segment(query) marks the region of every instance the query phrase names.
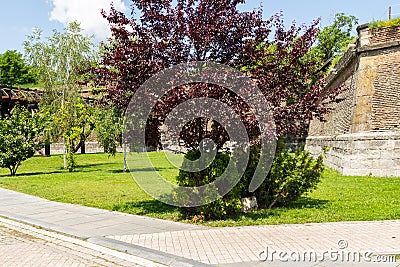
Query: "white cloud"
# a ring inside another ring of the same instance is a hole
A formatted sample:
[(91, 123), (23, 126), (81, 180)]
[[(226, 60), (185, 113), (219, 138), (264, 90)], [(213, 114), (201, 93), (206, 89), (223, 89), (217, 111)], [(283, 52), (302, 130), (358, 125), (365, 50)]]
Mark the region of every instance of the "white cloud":
[(111, 2), (113, 2), (116, 9), (122, 11), (126, 11), (127, 7), (122, 0), (49, 0), (53, 5), (53, 9), (50, 14), (50, 20), (58, 21), (66, 25), (70, 22), (77, 21), (82, 24), (81, 26), (87, 34), (94, 35), (97, 40), (103, 40), (110, 36), (110, 32), (107, 20), (102, 17), (101, 10), (109, 11)]

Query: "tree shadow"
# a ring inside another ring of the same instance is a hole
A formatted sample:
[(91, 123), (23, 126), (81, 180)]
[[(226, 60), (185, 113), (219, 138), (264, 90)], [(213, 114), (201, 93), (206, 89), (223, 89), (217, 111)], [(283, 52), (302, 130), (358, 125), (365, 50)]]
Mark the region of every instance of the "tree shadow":
[(145, 168), (129, 169), (125, 171), (121, 168), (121, 169), (108, 170), (108, 172), (116, 174), (122, 173), (126, 172), (125, 173), (133, 172), (131, 173), (140, 172), (154, 172), (154, 170), (157, 171), (172, 169), (174, 168), (172, 167), (161, 168), (157, 167), (158, 168)]
[[(298, 200), (291, 202), (284, 206), (284, 208), (291, 209), (296, 209), (311, 208), (315, 208), (319, 209), (320, 208), (324, 208), (329, 201), (327, 200), (316, 199), (307, 197), (300, 197)], [(276, 207), (280, 207), (282, 206), (278, 206)]]
[(165, 170), (175, 169), (175, 167), (156, 167), (154, 168), (141, 168), (129, 169), (126, 171), (131, 172), (153, 172), (154, 170), (158, 171)]
[(76, 169), (85, 168), (95, 167), (99, 166), (110, 165), (114, 165), (117, 163), (107, 162), (103, 162), (101, 163), (96, 163), (82, 164), (78, 164), (76, 168)]
[(0, 174), (0, 177), (13, 177), (30, 176), (44, 175), (53, 174), (57, 174), (65, 172), (60, 170), (59, 170), (57, 171), (39, 172), (20, 172), (15, 174), (17, 175), (13, 176), (12, 176), (8, 173)]
[(156, 214), (164, 214), (178, 211), (180, 209), (179, 208), (169, 205), (166, 204), (157, 200), (146, 200), (148, 201), (129, 202), (116, 205), (113, 206), (112, 210), (115, 211), (126, 212), (135, 214), (139, 215)]
[(130, 171), (125, 171), (122, 169), (117, 169), (115, 170), (108, 170), (109, 173), (118, 174), (123, 173), (127, 173)]
[(246, 213), (242, 215), (253, 220), (261, 219), (272, 216), (278, 216), (288, 210), (293, 210), (298, 209), (296, 210), (309, 209), (321, 209), (325, 208), (330, 201), (327, 200), (315, 199), (307, 197), (302, 197), (297, 200), (286, 204), (280, 204), (271, 209), (261, 209), (253, 213)]
[[(164, 214), (168, 214), (170, 218), (171, 213), (176, 213), (176, 219), (181, 220), (187, 220), (191, 221), (191, 216), (182, 212), (181, 208), (166, 204), (157, 200), (145, 200), (147, 201), (129, 202), (116, 205), (115, 204), (111, 210), (145, 216), (152, 216), (156, 215), (162, 218)], [(231, 219), (239, 221), (245, 218), (255, 221), (275, 216), (280, 216), (288, 210), (299, 209), (297, 210), (306, 209), (322, 209), (330, 202), (327, 200), (322, 200), (305, 197), (301, 197), (300, 199), (284, 206), (285, 205), (276, 206), (276, 208), (270, 209), (261, 209), (252, 213), (240, 213), (229, 216), (225, 219)]]

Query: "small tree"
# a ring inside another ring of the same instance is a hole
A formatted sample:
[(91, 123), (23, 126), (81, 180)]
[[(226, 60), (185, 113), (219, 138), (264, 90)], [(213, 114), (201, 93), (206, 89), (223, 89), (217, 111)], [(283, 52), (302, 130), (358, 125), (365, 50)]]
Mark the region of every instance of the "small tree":
[(60, 111), (59, 117), (55, 118), (55, 122), (62, 130), (63, 136), (65, 144), (66, 150), (67, 169), (72, 172), (76, 166), (75, 153), (75, 145), (81, 140), (83, 135), (88, 136), (92, 130), (92, 127), (87, 127), (87, 125), (94, 125), (93, 109), (86, 104), (82, 100), (79, 102), (71, 105), (71, 103), (67, 102), (61, 106)]
[(33, 113), (33, 114), (23, 107), (15, 106), (11, 115), (5, 117), (4, 119), (0, 120), (0, 167), (9, 169), (12, 176), (14, 176), (22, 162), (33, 156), (35, 152), (43, 147), (45, 136), (45, 131), (48, 125), (49, 120), (48, 113)]
[(123, 117), (119, 109), (112, 107), (109, 108), (99, 108), (96, 115), (96, 119), (94, 131), (98, 140), (100, 144), (104, 149), (104, 153), (108, 153), (114, 156), (117, 152), (117, 148), (122, 145), (123, 121)]
[(7, 50), (4, 54), (0, 54), (0, 84), (4, 84), (12, 86), (15, 85), (20, 85), (30, 83), (37, 83), (37, 75), (31, 66), (27, 65), (24, 59), (22, 54), (17, 52), (16, 50)]

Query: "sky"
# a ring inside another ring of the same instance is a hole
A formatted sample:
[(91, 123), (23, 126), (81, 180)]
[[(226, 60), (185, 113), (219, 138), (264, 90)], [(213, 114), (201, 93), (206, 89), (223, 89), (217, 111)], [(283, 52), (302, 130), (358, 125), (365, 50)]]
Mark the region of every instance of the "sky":
[[(130, 1), (126, 0), (0, 0), (0, 9), (1, 13), (0, 20), (0, 54), (8, 50), (16, 50), (23, 53), (23, 43), (34, 28), (42, 28), (44, 36), (50, 36), (53, 29), (60, 31), (71, 21), (78, 20), (87, 34), (94, 35), (96, 41), (104, 40), (110, 35), (107, 23), (100, 13), (101, 9), (108, 10), (112, 1), (117, 9), (129, 13)], [(289, 26), (293, 20), (300, 24), (309, 24), (317, 18), (321, 18), (321, 26), (329, 25), (333, 20), (335, 14), (340, 12), (356, 16), (361, 24), (377, 20), (387, 20), (389, 7), (392, 6), (392, 14), (400, 16), (400, 0), (335, 0), (265, 0), (247, 0), (246, 4), (238, 6), (242, 11), (250, 11), (262, 5), (264, 18), (267, 18), (276, 13), (283, 11), (285, 22)]]

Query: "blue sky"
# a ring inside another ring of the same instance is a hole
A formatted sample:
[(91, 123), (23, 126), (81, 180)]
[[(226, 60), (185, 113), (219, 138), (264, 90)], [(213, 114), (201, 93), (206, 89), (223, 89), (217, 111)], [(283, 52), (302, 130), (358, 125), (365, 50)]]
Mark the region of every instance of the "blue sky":
[[(102, 7), (107, 11), (111, 0), (2, 0), (1, 6), (0, 27), (0, 53), (14, 49), (23, 52), (23, 48), (22, 43), (35, 27), (43, 30), (45, 36), (50, 35), (52, 29), (62, 30), (65, 24), (71, 20), (78, 20), (82, 22), (82, 26), (86, 29), (89, 34), (95, 34), (98, 40), (104, 39), (108, 32), (106, 23), (99, 14)], [(264, 16), (267, 17), (282, 10), (284, 14), (285, 21), (289, 24), (293, 20), (300, 24), (305, 23), (309, 24), (313, 20), (319, 17), (322, 18), (322, 26), (329, 24), (333, 19), (335, 13), (342, 12), (358, 17), (361, 23), (369, 22), (375, 19), (387, 19), (389, 6), (393, 6), (393, 13), (400, 15), (400, 0), (350, 0), (346, 1), (338, 0), (334, 1), (320, 0), (304, 0), (300, 1), (290, 0), (248, 0), (246, 4), (239, 7), (243, 10), (251, 10), (258, 7), (262, 4), (264, 12)], [(113, 0), (118, 9), (128, 11), (130, 1), (124, 0)]]

